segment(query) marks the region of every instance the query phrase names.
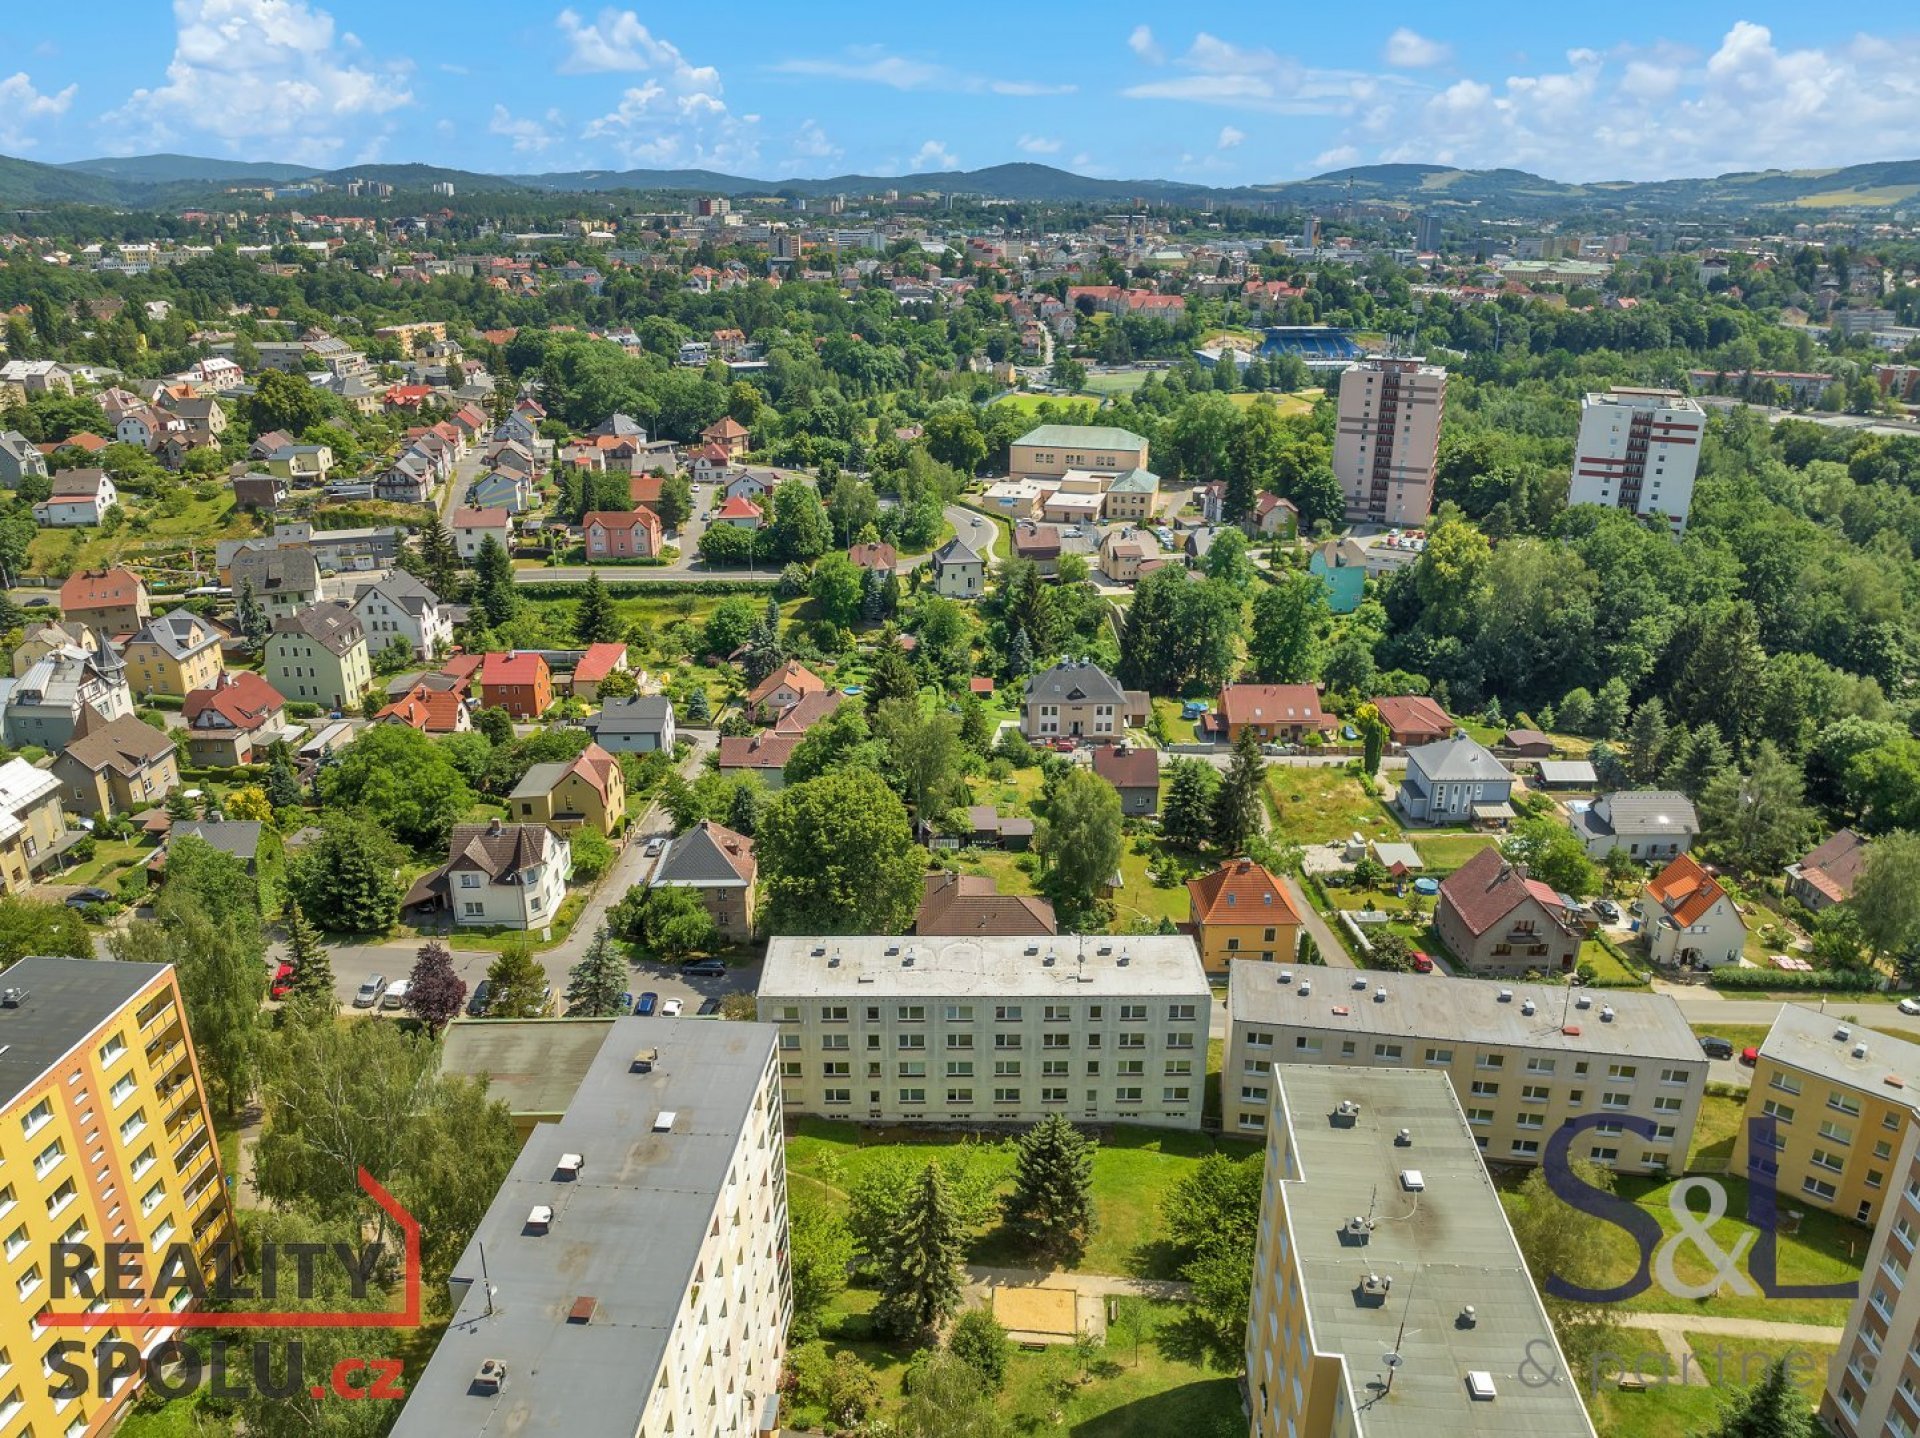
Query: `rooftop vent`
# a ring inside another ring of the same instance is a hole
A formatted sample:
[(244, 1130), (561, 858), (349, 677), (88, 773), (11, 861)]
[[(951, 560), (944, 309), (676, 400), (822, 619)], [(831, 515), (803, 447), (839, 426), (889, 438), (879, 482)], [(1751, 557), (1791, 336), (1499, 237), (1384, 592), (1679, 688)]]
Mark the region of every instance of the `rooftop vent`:
[(886, 956), (898, 956), (901, 951), (899, 945), (890, 945), (885, 948), (884, 952)]
[(826, 948), (822, 945), (812, 947), (809, 954), (813, 957), (821, 957), (826, 955)]
[(1363, 1215), (1354, 1215), (1344, 1225), (1343, 1231), (1346, 1236), (1363, 1241), (1369, 1237), (1373, 1227), (1373, 1223)]
[(1375, 991), (1374, 996), (1374, 1002), (1385, 1002), (1388, 997), (1388, 989), (1384, 986), (1378, 986)]
[(1054, 966), (1058, 960), (1055, 951), (1049, 950), (1043, 960), (1043, 966), (1050, 967)]
[(1849, 1028), (1845, 1026), (1841, 1026), (1836, 1031), (1834, 1037), (1836, 1041), (1844, 1044), (1850, 1040), (1851, 1036), (1851, 1032)]
[(1522, 1001), (1521, 1010), (1523, 1015), (1532, 1016), (1535, 1012), (1536, 1006), (1534, 1000), (1528, 998)]
[(1474, 1328), (1477, 1324), (1477, 1314), (1474, 1306), (1470, 1304), (1463, 1306), (1456, 1320), (1456, 1326), (1462, 1328)]
[(842, 961), (841, 951), (836, 947), (828, 957), (828, 968), (836, 968), (840, 966)]
[(1363, 990), (1369, 986), (1370, 981), (1366, 974), (1364, 972), (1356, 974), (1352, 981), (1352, 987), (1357, 990)]
[(551, 1225), (553, 1211), (551, 1207), (546, 1205), (536, 1205), (531, 1208), (525, 1224), (525, 1231), (532, 1234), (544, 1234)]
[(1392, 1283), (1391, 1277), (1369, 1272), (1362, 1278), (1361, 1291), (1364, 1296), (1371, 1299), (1384, 1299), (1391, 1289)]
[(1511, 1001), (1513, 997), (1513, 991), (1509, 988), (1502, 988), (1498, 991), (1497, 998), (1497, 1002), (1506, 1003)]
[(470, 1387), (470, 1391), (481, 1396), (491, 1396), (497, 1394), (506, 1386), (508, 1374), (506, 1361), (490, 1357), (482, 1362)]
[(1865, 1042), (1861, 1042), (1854, 1045), (1851, 1051), (1851, 1055), (1854, 1059), (1861, 1060), (1865, 1059), (1868, 1055), (1868, 1046)]
[(1039, 952), (1039, 947), (1033, 943), (1025, 946), (1023, 953), (1027, 956), (1036, 956)]
[(652, 1125), (652, 1131), (656, 1133), (665, 1133), (671, 1131), (677, 1118), (677, 1111), (663, 1110), (655, 1118)]
[(1312, 979), (1309, 977), (1302, 979), (1299, 986), (1298, 993), (1303, 996), (1311, 995), (1312, 989)]
[(652, 1071), (658, 1059), (658, 1050), (652, 1046), (635, 1051), (630, 1063), (630, 1072), (646, 1074)]
[(1414, 1139), (1410, 1128), (1402, 1128), (1397, 1132), (1395, 1142), (1397, 1147), (1411, 1147)]
[(1576, 996), (1575, 1001), (1575, 1007), (1584, 1010), (1592, 1007), (1593, 1000), (1590, 994), (1583, 992)]
[(597, 1299), (591, 1296), (581, 1296), (576, 1298), (569, 1310), (567, 1320), (571, 1324), (586, 1324), (592, 1322), (597, 1310)]
[(1609, 1023), (1613, 1021), (1615, 1017), (1615, 1011), (1611, 1005), (1603, 1005), (1600, 1011), (1600, 1018), (1603, 1023)]
[(1108, 956), (1112, 954), (1113, 950), (1111, 945), (1102, 945), (1097, 947), (1097, 954), (1100, 956)]
[(910, 947), (904, 955), (902, 959), (902, 968), (910, 968), (914, 966), (916, 958), (915, 954)]
[(871, 984), (875, 982), (874, 975), (869, 972), (862, 972), (856, 976), (856, 982), (860, 984)]
[(1122, 967), (1129, 966), (1131, 961), (1130, 952), (1123, 949), (1116, 960), (1118, 966)]
[(1278, 972), (1278, 983), (1282, 986), (1290, 986), (1293, 982), (1293, 972), (1289, 969), (1283, 969)]
[(1581, 1025), (1571, 1023), (1563, 1025), (1561, 1031), (1564, 1036), (1573, 1037), (1578, 1037), (1581, 1033)]
[(0, 1007), (9, 1008), (17, 1008), (21, 1006), (28, 996), (28, 990), (16, 987), (10, 987), (0, 990)]
[(1404, 1190), (1410, 1192), (1419, 1192), (1425, 1190), (1424, 1176), (1421, 1170), (1414, 1168), (1409, 1168), (1401, 1170), (1400, 1179)]
[(1477, 1401), (1493, 1401), (1497, 1396), (1492, 1374), (1485, 1370), (1471, 1370), (1467, 1375), (1467, 1386), (1470, 1396)]
[(577, 1179), (583, 1169), (584, 1158), (581, 1153), (563, 1153), (556, 1166), (555, 1179), (571, 1181)]
[(1361, 1111), (1361, 1107), (1358, 1102), (1350, 1099), (1343, 1099), (1337, 1104), (1333, 1114), (1335, 1120), (1350, 1126), (1356, 1121)]

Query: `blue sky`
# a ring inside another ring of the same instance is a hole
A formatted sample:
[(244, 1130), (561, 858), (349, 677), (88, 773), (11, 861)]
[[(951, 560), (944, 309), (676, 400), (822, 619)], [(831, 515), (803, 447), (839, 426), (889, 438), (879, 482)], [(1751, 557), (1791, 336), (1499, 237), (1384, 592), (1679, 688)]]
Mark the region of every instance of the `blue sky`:
[(1720, 12), (1627, 0), (1608, 8), (1428, 4), (1410, 30), (1390, 11), (1368, 16), (1325, 5), (1138, 9), (1088, 0), (967, 10), (827, 1), (597, 8), (532, 0), (471, 0), (427, 6), (343, 0), (112, 0), (85, 6), (12, 2), (0, 8), (0, 152), (50, 161), (161, 150), (331, 166), (415, 160), (495, 172), (700, 165), (760, 177), (929, 172), (1031, 159), (1098, 176), (1181, 178), (1220, 184), (1280, 180), (1379, 160), (1515, 166), (1562, 179), (1646, 178), (1920, 157), (1920, 21), (1899, 30), (1900, 6), (1868, 13), (1877, 33), (1840, 28), (1817, 7), (1769, 5)]

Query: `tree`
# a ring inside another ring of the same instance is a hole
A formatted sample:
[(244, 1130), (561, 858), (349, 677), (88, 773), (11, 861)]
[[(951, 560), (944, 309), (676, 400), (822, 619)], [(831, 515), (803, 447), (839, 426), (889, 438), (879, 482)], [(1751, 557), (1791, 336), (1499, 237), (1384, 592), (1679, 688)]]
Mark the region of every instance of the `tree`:
[(265, 787), (266, 795), (276, 812), (287, 812), (298, 809), (303, 799), (303, 793), (285, 742), (275, 741), (269, 752), (269, 764)]
[(768, 526), (774, 557), (779, 560), (810, 563), (824, 554), (833, 542), (832, 525), (815, 489), (802, 479), (787, 479), (775, 488), (772, 498), (772, 515)]
[(842, 628), (851, 628), (860, 620), (864, 586), (864, 572), (843, 553), (829, 553), (821, 557), (815, 566), (808, 585), (808, 592), (818, 609), (821, 618)]
[(1392, 732), (1374, 704), (1366, 702), (1355, 711), (1354, 724), (1363, 741), (1362, 773), (1370, 778), (1377, 773), (1386, 743)]
[(249, 649), (256, 652), (263, 646), (271, 631), (271, 621), (259, 604), (250, 578), (244, 578), (236, 604), (236, 623)]
[(675, 474), (662, 479), (658, 498), (652, 505), (666, 531), (680, 531), (694, 512), (693, 495), (690, 477), (684, 474)]
[(1237, 528), (1226, 528), (1217, 534), (1205, 558), (1205, 572), (1208, 578), (1224, 582), (1242, 591), (1251, 585), (1256, 574), (1245, 534)]
[(602, 584), (597, 572), (590, 572), (573, 618), (573, 635), (584, 644), (606, 643), (619, 639), (624, 630), (611, 598)]
[(1161, 1208), (1169, 1238), (1183, 1256), (1180, 1271), (1194, 1286), (1194, 1310), (1209, 1324), (1221, 1345), (1232, 1349), (1243, 1343), (1252, 1283), (1254, 1249), (1258, 1233), (1263, 1168), (1258, 1156), (1237, 1159), (1217, 1152), (1206, 1156), (1166, 1197)]
[(1096, 1144), (1060, 1114), (1049, 1114), (1030, 1127), (1018, 1140), (1014, 1188), (1007, 1201), (1007, 1215), (1012, 1224), (1026, 1235), (1033, 1248), (1051, 1259), (1077, 1258), (1095, 1226), (1092, 1186)]
[(1220, 783), (1220, 772), (1205, 761), (1194, 758), (1179, 758), (1168, 769), (1168, 791), (1161, 815), (1161, 831), (1169, 843), (1192, 850), (1198, 850), (1211, 835), (1215, 797)]
[(688, 694), (685, 719), (689, 725), (705, 725), (711, 720), (711, 704), (704, 686), (697, 686)]
[(814, 1337), (834, 1298), (846, 1287), (848, 1270), (854, 1258), (853, 1238), (842, 1215), (810, 1194), (794, 1190), (789, 1193), (789, 1248), (792, 1280), (793, 1336), (797, 1342)]
[(870, 771), (831, 772), (776, 794), (768, 805), (755, 843), (768, 928), (773, 933), (893, 933), (905, 931), (921, 899), (924, 862), (912, 839), (905, 808), (879, 775)]
[(1243, 603), (1238, 589), (1214, 579), (1196, 582), (1181, 568), (1167, 565), (1138, 582), (1121, 636), (1119, 674), (1122, 684), (1163, 694), (1176, 693), (1191, 682), (1212, 690), (1228, 680), (1237, 655)]
[(1759, 1380), (1724, 1404), (1709, 1438), (1814, 1438), (1824, 1430), (1816, 1420), (1806, 1397), (1797, 1384), (1786, 1357), (1773, 1361)]
[(451, 953), (445, 944), (435, 940), (422, 945), (417, 951), (416, 960), (409, 977), (408, 1004), (414, 1014), (432, 1035), (437, 1035), (460, 1014), (467, 1000), (468, 987), (454, 969)]
[(1323, 666), (1323, 677), (1328, 688), (1354, 694), (1367, 692), (1373, 689), (1377, 669), (1371, 640), (1357, 628), (1349, 626), (1333, 646)]
[(859, 705), (843, 703), (808, 729), (791, 752), (783, 771), (784, 783), (791, 785), (805, 782), (830, 771), (847, 768), (878, 768), (880, 761), (879, 744), (873, 740), (866, 713)]
[(824, 1385), (823, 1400), (830, 1422), (849, 1427), (860, 1424), (879, 1404), (882, 1396), (878, 1380), (870, 1368), (850, 1349), (843, 1349), (835, 1354)]
[(1248, 658), (1259, 680), (1270, 683), (1306, 683), (1318, 678), (1323, 652), (1320, 635), (1326, 612), (1325, 586), (1316, 576), (1300, 571), (1290, 571), (1254, 595), (1251, 632), (1248, 643)]
[(1085, 388), (1087, 373), (1086, 366), (1070, 357), (1062, 350), (1057, 353), (1050, 370), (1051, 383), (1057, 388), (1075, 394)]
[(493, 534), (488, 534), (483, 538), (474, 559), (475, 578), (472, 597), (476, 609), (488, 627), (497, 629), (510, 623), (518, 612), (519, 598), (514, 582), (510, 557)]
[(570, 969), (568, 986), (565, 995), (568, 1015), (591, 1018), (611, 1017), (627, 1012), (621, 1000), (628, 981), (627, 964), (611, 942), (606, 925), (602, 924), (596, 931), (580, 961)]
[(1004, 1386), (1011, 1359), (1013, 1346), (1006, 1332), (986, 1306), (966, 1310), (955, 1320), (948, 1338), (948, 1351), (971, 1370), (977, 1382), (991, 1392), (997, 1392)]
[(1566, 732), (1576, 734), (1589, 734), (1593, 732), (1594, 700), (1590, 692), (1584, 687), (1576, 687), (1565, 695), (1556, 712), (1560, 726)]
[(1589, 857), (1582, 841), (1568, 826), (1553, 817), (1544, 815), (1517, 821), (1509, 837), (1501, 842), (1502, 853), (1512, 863), (1525, 865), (1529, 874), (1559, 892), (1578, 897), (1596, 893), (1600, 887), (1600, 872)]
[(510, 746), (515, 740), (512, 717), (505, 709), (497, 705), (489, 705), (479, 709), (474, 717), (475, 730), (488, 740), (491, 745), (498, 747)]
[(289, 961), (293, 967), (291, 997), (312, 1004), (321, 1013), (331, 1017), (337, 1006), (333, 974), (328, 954), (317, 933), (295, 900), (289, 899), (283, 919)]
[(508, 944), (488, 968), (486, 977), (489, 987), (486, 1017), (526, 1019), (542, 1017), (548, 1008), (548, 980), (526, 941), (515, 941)]
[(331, 411), (331, 397), (304, 377), (277, 370), (270, 370), (260, 376), (248, 406), (249, 422), (255, 439), (264, 432), (278, 430), (296, 436), (323, 422)]
[(925, 1167), (889, 1241), (891, 1264), (880, 1274), (882, 1295), (874, 1316), (881, 1329), (905, 1340), (932, 1331), (959, 1306), (961, 1285), (959, 1266), (966, 1236), (940, 1164), (931, 1161)]
[(1009, 680), (1019, 679), (1030, 673), (1034, 667), (1034, 651), (1027, 632), (1024, 628), (1016, 628), (1009, 643), (1007, 658), (1006, 675)]
[(1879, 953), (1896, 956), (1920, 953), (1920, 902), (1920, 833), (1901, 830), (1879, 837), (1871, 843), (1849, 907), (1854, 911), (1862, 939)]
[(875, 710), (888, 699), (909, 698), (918, 695), (919, 683), (905, 652), (896, 641), (888, 640), (878, 646), (870, 673), (865, 695), (869, 710)]
[(764, 811), (766, 792), (755, 776), (748, 775), (735, 785), (729, 804), (725, 825), (739, 833), (750, 837), (756, 833), (760, 817)]
[(380, 828), (364, 818), (337, 810), (322, 817), (320, 835), (287, 864), (287, 891), (309, 918), (328, 933), (366, 935), (386, 934), (397, 919), (403, 893), (398, 874), (404, 856)]
[(973, 475), (986, 458), (989, 449), (972, 405), (943, 402), (929, 414), (923, 424), (925, 444), (930, 457), (968, 476)]
[(1646, 700), (1634, 711), (1626, 733), (1626, 760), (1629, 773), (1636, 784), (1649, 787), (1657, 782), (1662, 772), (1669, 745), (1669, 728), (1664, 704), (1657, 695)]
[(958, 773), (964, 755), (957, 716), (945, 712), (927, 713), (916, 698), (889, 700), (875, 710), (873, 727), (886, 751), (886, 768), (918, 819), (932, 819), (944, 811), (956, 790), (965, 792)]
[[(1583, 1304), (1555, 1296), (1545, 1288), (1549, 1278), (1587, 1287), (1605, 1287), (1614, 1280), (1612, 1250), (1602, 1226), (1585, 1222), (1586, 1216), (1555, 1194), (1544, 1168), (1533, 1169), (1518, 1190), (1516, 1203), (1508, 1209), (1509, 1222), (1559, 1338), (1571, 1372), (1589, 1372), (1614, 1346), (1618, 1310), (1611, 1304)], [(1587, 1186), (1611, 1193), (1614, 1186), (1614, 1173), (1587, 1159), (1571, 1159), (1572, 1174)]]
[(1771, 740), (1762, 740), (1754, 750), (1748, 774), (1730, 770), (1718, 775), (1702, 793), (1697, 804), (1703, 840), (1746, 873), (1773, 874), (1800, 853), (1813, 824), (1813, 813), (1803, 802), (1803, 782), (1799, 768), (1783, 757)]
[(644, 907), (639, 938), (664, 959), (677, 960), (699, 952), (709, 952), (718, 945), (720, 937), (716, 922), (696, 892), (689, 888), (668, 885), (651, 890)]
[(1594, 700), (1592, 730), (1608, 740), (1616, 740), (1621, 737), (1628, 719), (1630, 696), (1627, 684), (1620, 676), (1614, 675), (1603, 684)]
[(1122, 812), (1118, 790), (1087, 768), (1074, 767), (1048, 786), (1044, 799), (1044, 817), (1036, 827), (1033, 848), (1041, 859), (1047, 892), (1055, 902), (1076, 913), (1087, 910), (1118, 867), (1122, 852)]
[[(951, 1351), (923, 1350), (909, 1363), (904, 1379), (904, 1398), (896, 1431), (900, 1438), (1004, 1438), (1008, 1427), (998, 1411), (995, 1395), (998, 1385), (985, 1383), (979, 1370)], [(986, 1314), (978, 1308), (956, 1320), (956, 1329), (973, 1313)]]
[(82, 916), (64, 905), (7, 894), (0, 894), (0, 967), (9, 966), (23, 957), (36, 955), (90, 958), (94, 953), (92, 934)]
[(454, 823), (473, 806), (474, 795), (444, 746), (405, 724), (381, 724), (368, 727), (321, 772), (318, 784), (323, 801), (330, 807), (359, 808), (401, 842), (426, 852), (443, 851)]
[(1211, 838), (1228, 855), (1243, 852), (1250, 838), (1260, 829), (1261, 791), (1265, 770), (1257, 739), (1250, 727), (1243, 727), (1226, 774), (1216, 793)]
[(1288, 497), (1298, 510), (1302, 534), (1316, 533), (1322, 524), (1331, 526), (1340, 523), (1345, 511), (1345, 496), (1339, 481), (1328, 464), (1321, 463), (1309, 468), (1294, 484)]

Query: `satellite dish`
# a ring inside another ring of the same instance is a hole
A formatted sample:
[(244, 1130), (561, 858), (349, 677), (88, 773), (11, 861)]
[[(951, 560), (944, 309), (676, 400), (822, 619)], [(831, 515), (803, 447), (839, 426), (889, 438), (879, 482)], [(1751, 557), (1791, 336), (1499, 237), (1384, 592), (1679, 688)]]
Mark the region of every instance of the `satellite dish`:
[(1389, 1370), (1395, 1370), (1404, 1363), (1403, 1355), (1396, 1351), (1389, 1351), (1384, 1356), (1383, 1361)]

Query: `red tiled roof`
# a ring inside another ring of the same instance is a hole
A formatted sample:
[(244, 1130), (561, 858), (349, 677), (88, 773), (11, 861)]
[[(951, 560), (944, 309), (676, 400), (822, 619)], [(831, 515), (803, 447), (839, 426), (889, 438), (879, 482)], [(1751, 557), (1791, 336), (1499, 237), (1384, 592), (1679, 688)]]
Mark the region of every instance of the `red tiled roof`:
[(916, 917), (915, 932), (924, 935), (1042, 936), (1056, 934), (1057, 924), (1052, 905), (1042, 898), (1001, 894), (992, 876), (941, 872), (925, 876), (923, 898)]
[(649, 474), (635, 474), (629, 477), (629, 498), (634, 504), (653, 506), (659, 503), (665, 481), (665, 476)]
[(1820, 892), (1836, 902), (1844, 901), (1851, 896), (1865, 862), (1868, 849), (1867, 840), (1850, 829), (1841, 829), (1823, 843), (1807, 853), (1800, 862), (1800, 876)]
[(505, 507), (474, 508), (460, 507), (452, 512), (452, 526), (457, 529), (464, 528), (508, 528), (512, 518)]
[(719, 747), (719, 763), (722, 770), (733, 769), (778, 770), (783, 768), (804, 735), (798, 732), (763, 731), (747, 736), (722, 736)]
[(1648, 884), (1648, 890), (1678, 926), (1684, 929), (1699, 921), (1726, 894), (1716, 881), (1689, 854), (1679, 855)]
[(728, 415), (701, 431), (703, 438), (719, 441), (724, 441), (748, 437), (749, 431)]
[(142, 589), (142, 582), (133, 572), (123, 567), (117, 566), (101, 571), (81, 571), (70, 576), (60, 587), (59, 606), (64, 614), (84, 613), (96, 609), (124, 606), (135, 602)]
[(1263, 866), (1249, 859), (1237, 859), (1202, 877), (1188, 881), (1194, 920), (1199, 923), (1261, 923), (1270, 918), (1282, 923), (1297, 925), (1302, 921), (1287, 890), (1278, 878)]
[(1157, 789), (1159, 780), (1158, 757), (1154, 750), (1123, 745), (1104, 745), (1095, 749), (1092, 762), (1094, 773), (1118, 789), (1137, 788)]
[(720, 519), (749, 518), (763, 518), (763, 510), (752, 501), (740, 496), (735, 496), (726, 500), (715, 516)]
[(893, 546), (883, 541), (851, 546), (847, 552), (847, 557), (857, 566), (863, 569), (895, 570), (898, 564), (897, 552)]
[(643, 505), (628, 511), (590, 511), (583, 516), (582, 525), (583, 530), (596, 526), (611, 532), (638, 529), (644, 529), (657, 538), (661, 527), (659, 517), (650, 509)]
[(536, 684), (548, 673), (548, 667), (541, 655), (531, 652), (516, 652), (506, 653), (490, 652), (485, 656), (481, 673), (482, 688), (490, 691), (494, 686), (528, 686)]
[(1218, 711), (1227, 724), (1312, 724), (1320, 728), (1333, 728), (1338, 721), (1322, 707), (1319, 692), (1310, 684), (1233, 684), (1222, 687)]
[(1540, 881), (1528, 879), (1522, 870), (1509, 863), (1496, 847), (1489, 846), (1476, 853), (1468, 862), (1442, 882), (1440, 889), (1441, 900), (1452, 907), (1472, 934), (1481, 936), (1528, 898), (1539, 902), (1556, 921), (1564, 922), (1564, 908), (1554, 890)]
[(1449, 734), (1453, 726), (1452, 720), (1441, 706), (1428, 696), (1402, 695), (1375, 697), (1372, 702), (1396, 739), (1408, 734)]
[(583, 682), (597, 682), (613, 672), (626, 657), (627, 649), (623, 643), (603, 642), (589, 645), (574, 670), (573, 678), (576, 684)]
[(822, 691), (827, 687), (821, 679), (799, 662), (790, 660), (780, 668), (769, 674), (748, 692), (747, 698), (750, 703), (758, 704), (783, 685), (802, 695)]
[(270, 715), (284, 708), (285, 700), (263, 677), (253, 671), (242, 670), (225, 672), (215, 685), (190, 692), (183, 702), (183, 715), (189, 727), (193, 727), (197, 717), (208, 710), (218, 713), (235, 729), (249, 732), (263, 726)]

